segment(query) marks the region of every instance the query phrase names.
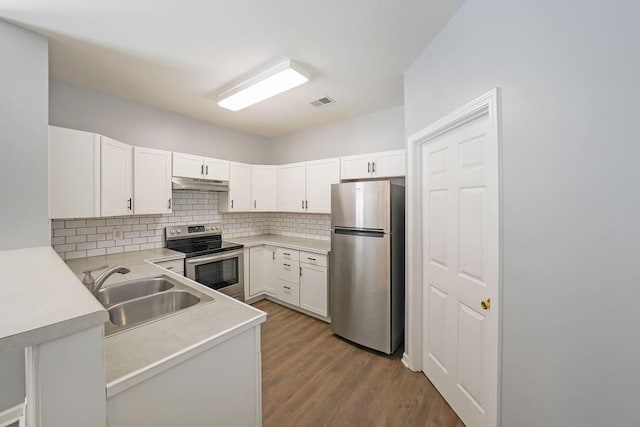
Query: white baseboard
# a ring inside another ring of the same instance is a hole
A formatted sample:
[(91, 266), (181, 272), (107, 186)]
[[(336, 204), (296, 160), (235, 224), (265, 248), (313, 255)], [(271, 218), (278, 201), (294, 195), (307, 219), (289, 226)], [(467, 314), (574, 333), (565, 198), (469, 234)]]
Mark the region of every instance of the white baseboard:
[(401, 360), (404, 366), (409, 369), (415, 372), (420, 372), (420, 370), (419, 369), (415, 369), (413, 364), (411, 362), (409, 357), (407, 353), (405, 352), (403, 355)]
[(10, 425), (19, 421), (21, 416), (23, 415), (24, 404), (19, 404), (0, 413), (0, 427), (5, 427)]

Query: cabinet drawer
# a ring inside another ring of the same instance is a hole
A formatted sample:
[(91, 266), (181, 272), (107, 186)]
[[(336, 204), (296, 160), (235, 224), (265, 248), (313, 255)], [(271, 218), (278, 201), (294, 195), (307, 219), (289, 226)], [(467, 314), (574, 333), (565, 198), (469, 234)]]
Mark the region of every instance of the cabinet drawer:
[(327, 267), (327, 255), (318, 254), (310, 252), (306, 252), (300, 251), (300, 262), (303, 263), (320, 266)]
[(179, 260), (164, 261), (158, 262), (154, 262), (154, 264), (161, 267), (179, 274), (184, 274), (184, 260), (181, 259)]
[(295, 284), (282, 280), (278, 280), (276, 292), (276, 297), (284, 302), (288, 303), (297, 307), (301, 306), (300, 305), (300, 299), (299, 286)]
[(276, 273), (276, 278), (290, 282), (295, 284), (299, 283), (300, 270), (299, 269), (299, 264), (297, 261), (293, 261), (276, 259), (275, 263)]
[(283, 248), (277, 248), (276, 251), (276, 258), (280, 259), (281, 260), (286, 260), (299, 261), (299, 252), (300, 251)]

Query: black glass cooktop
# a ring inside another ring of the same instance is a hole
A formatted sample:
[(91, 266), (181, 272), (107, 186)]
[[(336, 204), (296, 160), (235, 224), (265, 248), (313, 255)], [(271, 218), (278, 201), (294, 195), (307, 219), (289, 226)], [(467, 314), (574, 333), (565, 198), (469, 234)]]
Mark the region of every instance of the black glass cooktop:
[(198, 256), (206, 255), (239, 249), (243, 247), (243, 245), (230, 242), (222, 241), (219, 236), (199, 237), (183, 239), (179, 240), (167, 241), (167, 248), (185, 253), (188, 258)]

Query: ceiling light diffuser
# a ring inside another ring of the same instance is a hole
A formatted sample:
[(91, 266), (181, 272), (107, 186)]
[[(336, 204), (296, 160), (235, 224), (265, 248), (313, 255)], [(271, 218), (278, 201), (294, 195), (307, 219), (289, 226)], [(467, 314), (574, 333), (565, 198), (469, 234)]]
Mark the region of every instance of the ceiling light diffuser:
[(218, 105), (222, 107), (233, 111), (237, 111), (298, 86), (309, 81), (308, 73), (299, 64), (292, 60), (287, 60), (261, 73), (238, 85), (221, 95)]

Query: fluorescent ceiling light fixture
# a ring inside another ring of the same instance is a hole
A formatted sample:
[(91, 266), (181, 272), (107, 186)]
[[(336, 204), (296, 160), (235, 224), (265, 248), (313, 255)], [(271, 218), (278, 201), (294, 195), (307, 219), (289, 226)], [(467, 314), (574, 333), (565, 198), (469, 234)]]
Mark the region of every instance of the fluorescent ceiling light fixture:
[(253, 77), (222, 94), (218, 105), (222, 107), (233, 111), (237, 111), (298, 86), (309, 81), (308, 73), (299, 64), (292, 60), (287, 60)]

